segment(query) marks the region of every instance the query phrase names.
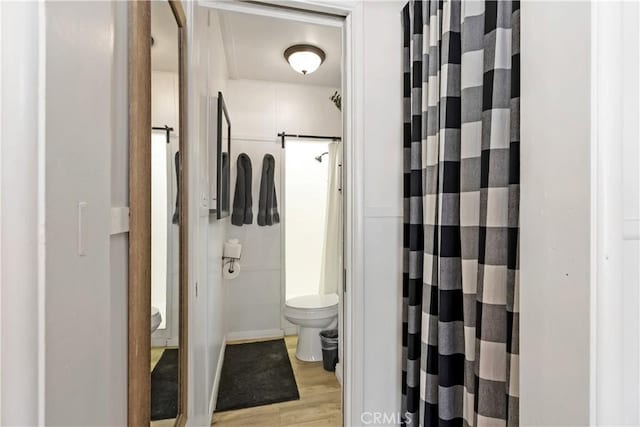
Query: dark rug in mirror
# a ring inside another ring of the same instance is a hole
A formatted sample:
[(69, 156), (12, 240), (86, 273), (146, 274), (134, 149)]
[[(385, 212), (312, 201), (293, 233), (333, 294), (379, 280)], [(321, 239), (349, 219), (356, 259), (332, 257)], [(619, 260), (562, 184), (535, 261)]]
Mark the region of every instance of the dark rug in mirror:
[(300, 399), (293, 371), (287, 351), (284, 339), (242, 344), (228, 345), (225, 350), (224, 358), (216, 408), (216, 412), (252, 407), (294, 400)]
[(178, 349), (166, 349), (151, 373), (151, 421), (176, 418), (177, 414), (178, 394)]

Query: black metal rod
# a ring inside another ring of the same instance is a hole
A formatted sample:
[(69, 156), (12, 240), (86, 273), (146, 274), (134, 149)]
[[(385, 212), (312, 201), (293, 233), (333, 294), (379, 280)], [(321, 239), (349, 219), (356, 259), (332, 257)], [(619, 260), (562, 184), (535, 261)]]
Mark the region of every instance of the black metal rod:
[(162, 127), (152, 127), (152, 130), (161, 130), (166, 132), (166, 143), (169, 144), (170, 142), (170, 133), (174, 131), (174, 128), (167, 125), (166, 125)]
[(152, 127), (152, 130), (159, 130), (173, 132), (174, 130), (174, 128), (166, 125), (165, 126), (159, 127)]
[(282, 133), (278, 133), (278, 136), (282, 138), (284, 142), (284, 138), (288, 138), (309, 139), (319, 139), (326, 140), (341, 141), (341, 137), (333, 136), (322, 136), (314, 135), (292, 134), (287, 134), (283, 132)]

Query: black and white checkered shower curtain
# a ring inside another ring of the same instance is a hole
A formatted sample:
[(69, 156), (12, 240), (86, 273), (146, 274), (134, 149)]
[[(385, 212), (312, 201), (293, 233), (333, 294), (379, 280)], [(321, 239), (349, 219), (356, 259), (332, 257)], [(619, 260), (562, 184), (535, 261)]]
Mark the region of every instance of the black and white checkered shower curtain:
[(403, 414), (406, 425), (443, 426), (518, 426), (519, 344), (518, 222), (519, 216), (519, 33), (519, 1), (456, 0), (410, 1), (404, 10), (404, 235), (403, 306)]

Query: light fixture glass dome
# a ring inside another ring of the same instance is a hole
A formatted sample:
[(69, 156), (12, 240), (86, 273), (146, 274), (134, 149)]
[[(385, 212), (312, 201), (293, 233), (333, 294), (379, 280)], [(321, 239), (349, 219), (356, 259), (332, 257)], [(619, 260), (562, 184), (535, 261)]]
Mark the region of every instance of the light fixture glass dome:
[(284, 56), (292, 68), (296, 71), (304, 75), (310, 74), (317, 70), (324, 60), (325, 58), (325, 53), (320, 49), (311, 45), (294, 45), (285, 50)]

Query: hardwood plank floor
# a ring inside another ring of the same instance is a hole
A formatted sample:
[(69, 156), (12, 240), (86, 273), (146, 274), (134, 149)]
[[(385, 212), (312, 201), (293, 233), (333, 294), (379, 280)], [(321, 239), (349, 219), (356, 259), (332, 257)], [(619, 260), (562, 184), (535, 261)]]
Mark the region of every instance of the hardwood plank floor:
[(212, 424), (217, 427), (226, 426), (250, 426), (283, 427), (303, 426), (307, 427), (337, 427), (342, 426), (341, 388), (334, 373), (325, 371), (322, 366), (322, 362), (301, 362), (294, 356), (297, 342), (297, 336), (284, 337), (298, 387), (300, 396), (299, 400), (218, 413), (214, 413)]
[(152, 347), (151, 350), (151, 364), (150, 368), (152, 372), (153, 370), (159, 361), (166, 348), (164, 347)]
[(175, 425), (176, 420), (175, 418), (173, 419), (168, 419), (164, 420), (152, 421), (150, 423), (150, 427), (174, 427)]

